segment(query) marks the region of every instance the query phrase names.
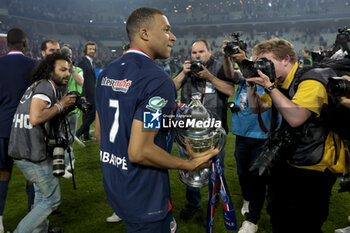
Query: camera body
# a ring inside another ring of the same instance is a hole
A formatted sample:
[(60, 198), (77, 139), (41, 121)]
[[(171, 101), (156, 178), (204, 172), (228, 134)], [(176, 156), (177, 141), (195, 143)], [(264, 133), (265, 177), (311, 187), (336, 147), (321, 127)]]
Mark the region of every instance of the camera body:
[(47, 146), (49, 150), (50, 153), (52, 153), (53, 161), (53, 175), (56, 176), (63, 176), (65, 173), (65, 154), (64, 152), (67, 147), (67, 142), (64, 138), (60, 137), (56, 137), (52, 138), (49, 138), (47, 142)]
[(241, 110), (240, 108), (241, 107), (237, 105), (233, 102), (229, 102), (228, 101), (227, 106), (231, 111), (233, 113), (235, 113)]
[(192, 61), (190, 62), (191, 66), (190, 64), (190, 69), (191, 73), (197, 73), (203, 70), (202, 65), (204, 64), (202, 60), (198, 59)]
[(242, 50), (246, 51), (247, 47), (247, 43), (242, 40), (240, 40), (240, 34), (238, 33), (232, 33), (232, 38), (233, 36), (234, 40), (230, 42), (228, 42), (224, 48), (224, 51), (226, 56), (230, 56), (230, 55), (239, 53), (238, 47), (239, 48)]
[[(72, 92), (67, 93), (67, 95), (75, 95), (76, 97), (76, 101), (74, 105), (75, 106), (79, 109), (84, 113), (85, 113), (89, 112), (92, 108), (92, 104), (85, 100), (87, 99), (83, 98), (82, 97), (80, 93), (76, 91), (72, 91)], [(69, 112), (73, 110), (74, 110), (74, 108), (66, 110)]]
[(336, 37), (336, 40), (334, 46), (333, 52), (335, 52), (339, 50), (340, 49), (344, 50), (342, 51), (347, 51), (348, 55), (350, 55), (350, 29), (345, 26), (346, 27), (340, 28), (338, 29), (338, 33)]
[(317, 52), (312, 52), (312, 58), (314, 62), (320, 62), (326, 57), (330, 57), (335, 54), (338, 50), (342, 49), (343, 52), (347, 51), (347, 56), (346, 54), (345, 58), (350, 58), (350, 30), (348, 27), (344, 26), (343, 28), (338, 28), (338, 33), (332, 50), (330, 51), (322, 51), (321, 53)]
[(328, 92), (335, 96), (345, 96), (350, 95), (350, 81), (347, 80), (340, 77), (332, 77), (328, 79), (327, 89), (327, 93)]
[(271, 172), (274, 166), (280, 162), (284, 158), (285, 152), (291, 148), (295, 148), (296, 141), (291, 132), (286, 129), (284, 130), (280, 129), (273, 132), (267, 141), (263, 145), (260, 153), (257, 157), (253, 162), (249, 170), (251, 172), (255, 173), (257, 172), (259, 176), (271, 176)]
[(253, 62), (248, 60), (244, 60), (241, 62), (240, 69), (244, 77), (258, 77), (259, 75), (257, 71), (258, 69), (262, 71), (263, 73), (269, 77), (271, 83), (274, 83), (276, 79), (276, 75), (274, 65), (272, 61), (266, 58), (260, 58)]

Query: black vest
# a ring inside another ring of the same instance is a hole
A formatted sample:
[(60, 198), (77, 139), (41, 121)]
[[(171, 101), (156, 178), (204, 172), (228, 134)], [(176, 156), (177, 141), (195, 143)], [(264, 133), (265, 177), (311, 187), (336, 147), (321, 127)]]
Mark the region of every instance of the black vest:
[[(330, 130), (327, 124), (328, 112), (323, 108), (319, 117), (312, 115), (305, 123), (298, 127), (294, 128), (290, 127), (288, 123), (283, 119), (281, 128), (289, 130), (292, 134), (295, 141), (295, 148), (289, 148), (284, 152), (287, 153), (288, 159), (292, 164), (303, 166), (315, 165), (321, 161), (324, 153), (324, 145)], [(325, 85), (327, 84), (328, 78), (336, 76), (335, 72), (329, 68), (315, 68), (317, 69), (312, 69), (301, 75), (298, 70), (288, 90), (280, 89), (280, 90), (285, 96), (291, 100), (295, 94), (300, 83), (305, 80), (315, 80)]]

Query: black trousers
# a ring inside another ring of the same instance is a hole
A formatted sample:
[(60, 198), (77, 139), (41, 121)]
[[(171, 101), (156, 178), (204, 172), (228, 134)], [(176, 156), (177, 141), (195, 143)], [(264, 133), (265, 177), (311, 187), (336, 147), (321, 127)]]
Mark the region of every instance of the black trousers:
[(237, 167), (237, 173), (239, 180), (243, 197), (245, 200), (249, 201), (249, 213), (246, 214), (246, 220), (256, 224), (260, 218), (260, 214), (264, 204), (265, 198), (266, 188), (267, 184), (266, 177), (259, 177), (261, 176), (250, 174), (249, 169), (251, 164), (258, 156), (265, 141), (264, 139), (257, 139), (244, 137), (240, 136), (236, 136), (235, 152), (235, 156)]
[(270, 215), (274, 233), (305, 233), (322, 233), (321, 227), (328, 217), (329, 209), (329, 205), (332, 188), (336, 180), (336, 176), (328, 170), (321, 172), (293, 167), (285, 163), (275, 170), (272, 177), (268, 195), (268, 206), (267, 210)]
[(94, 122), (95, 118), (96, 110), (94, 105), (91, 110), (89, 112), (85, 113), (83, 113), (82, 120), (82, 124), (78, 130), (77, 129), (76, 136), (79, 137), (82, 135), (84, 135), (84, 139), (86, 140), (86, 139), (90, 138), (89, 129), (90, 131), (90, 125)]

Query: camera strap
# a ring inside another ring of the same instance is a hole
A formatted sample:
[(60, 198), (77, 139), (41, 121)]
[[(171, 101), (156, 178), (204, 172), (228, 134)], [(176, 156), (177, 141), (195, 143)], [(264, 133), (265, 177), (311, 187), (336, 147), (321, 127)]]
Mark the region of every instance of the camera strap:
[[(233, 231), (238, 229), (236, 217), (234, 208), (229, 192), (223, 171), (220, 162), (220, 158), (216, 155), (212, 160), (209, 170), (209, 181), (208, 190), (209, 194), (207, 211), (206, 228), (206, 233), (213, 233), (214, 226), (215, 204), (216, 199), (217, 195), (219, 195), (222, 203), (224, 222), (226, 228)], [(216, 193), (217, 184), (216, 180), (219, 180), (220, 189), (219, 193)]]
[(201, 97), (200, 102), (203, 104), (205, 94), (206, 86), (206, 82), (204, 82), (204, 84), (202, 88)]
[(267, 134), (267, 133), (271, 133), (270, 132), (266, 126), (262, 118), (259, 104), (259, 101), (257, 101), (257, 105), (259, 106), (257, 106), (259, 110), (258, 115), (258, 120), (259, 126), (262, 131)]
[[(259, 110), (258, 115), (258, 121), (260, 129), (265, 133), (269, 134), (275, 130), (278, 126), (278, 112), (274, 104), (272, 104), (271, 111), (272, 111), (271, 122), (270, 130), (269, 131), (265, 124), (262, 118), (260, 110), (260, 106), (259, 105), (258, 107)], [(258, 101), (258, 106), (259, 104), (259, 102)]]

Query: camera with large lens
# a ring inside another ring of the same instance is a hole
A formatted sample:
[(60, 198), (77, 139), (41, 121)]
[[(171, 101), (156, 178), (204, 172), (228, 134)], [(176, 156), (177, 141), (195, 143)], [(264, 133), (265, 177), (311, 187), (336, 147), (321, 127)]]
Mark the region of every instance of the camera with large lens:
[(202, 65), (204, 64), (202, 60), (198, 59), (194, 60), (189, 63), (191, 64), (190, 67), (190, 71), (193, 73), (197, 73), (203, 70)]
[(344, 26), (343, 28), (338, 28), (338, 33), (336, 37), (336, 39), (334, 43), (332, 51), (312, 52), (312, 56), (313, 62), (321, 62), (324, 58), (329, 57), (330, 57), (336, 53), (337, 51), (341, 49), (344, 53), (346, 50), (347, 54), (345, 57), (346, 58), (350, 58), (350, 30), (348, 27)]
[(257, 71), (258, 69), (262, 71), (263, 73), (269, 77), (271, 83), (275, 83), (276, 77), (274, 65), (272, 61), (266, 58), (260, 58), (255, 61), (244, 60), (241, 62), (240, 69), (244, 77), (259, 77), (259, 75)]
[(65, 153), (64, 153), (66, 146), (67, 148), (67, 143), (65, 139), (61, 137), (56, 137), (54, 138), (49, 138), (47, 142), (47, 145), (49, 149), (50, 153), (52, 153), (53, 161), (53, 175), (56, 176), (63, 176), (65, 173)]
[(347, 57), (349, 57), (350, 55), (350, 29), (345, 26), (346, 27), (340, 28), (338, 29), (338, 33), (336, 37), (336, 40), (334, 45), (333, 52), (335, 52), (339, 50), (340, 49), (342, 49), (344, 52), (347, 51)]
[(241, 110), (240, 108), (241, 107), (237, 105), (233, 102), (229, 102), (228, 101), (227, 106), (231, 111), (233, 113), (235, 113)]
[(226, 56), (230, 56), (230, 55), (239, 53), (238, 47), (239, 48), (244, 51), (246, 51), (247, 47), (247, 43), (242, 40), (240, 40), (240, 34), (238, 33), (232, 33), (232, 38), (233, 36), (234, 40), (230, 42), (228, 42), (224, 48), (224, 51)]
[(270, 176), (273, 168), (277, 163), (283, 159), (283, 155), (291, 148), (295, 148), (296, 141), (292, 134), (289, 130), (285, 129), (286, 130), (280, 129), (273, 132), (269, 138), (264, 144), (260, 153), (257, 157), (253, 162), (249, 170), (251, 172), (256, 173), (260, 176)]
[(332, 77), (328, 79), (327, 90), (330, 93), (335, 96), (346, 96), (350, 94), (350, 81), (347, 80), (340, 77)]
[(75, 95), (76, 97), (76, 101), (72, 109), (68, 109), (67, 111), (69, 112), (73, 110), (74, 110), (74, 106), (78, 106), (76, 107), (81, 110), (84, 114), (85, 113), (89, 112), (92, 108), (92, 104), (85, 100), (87, 99), (83, 98), (82, 97), (80, 93), (76, 91), (72, 91), (72, 92), (67, 93), (67, 95)]

